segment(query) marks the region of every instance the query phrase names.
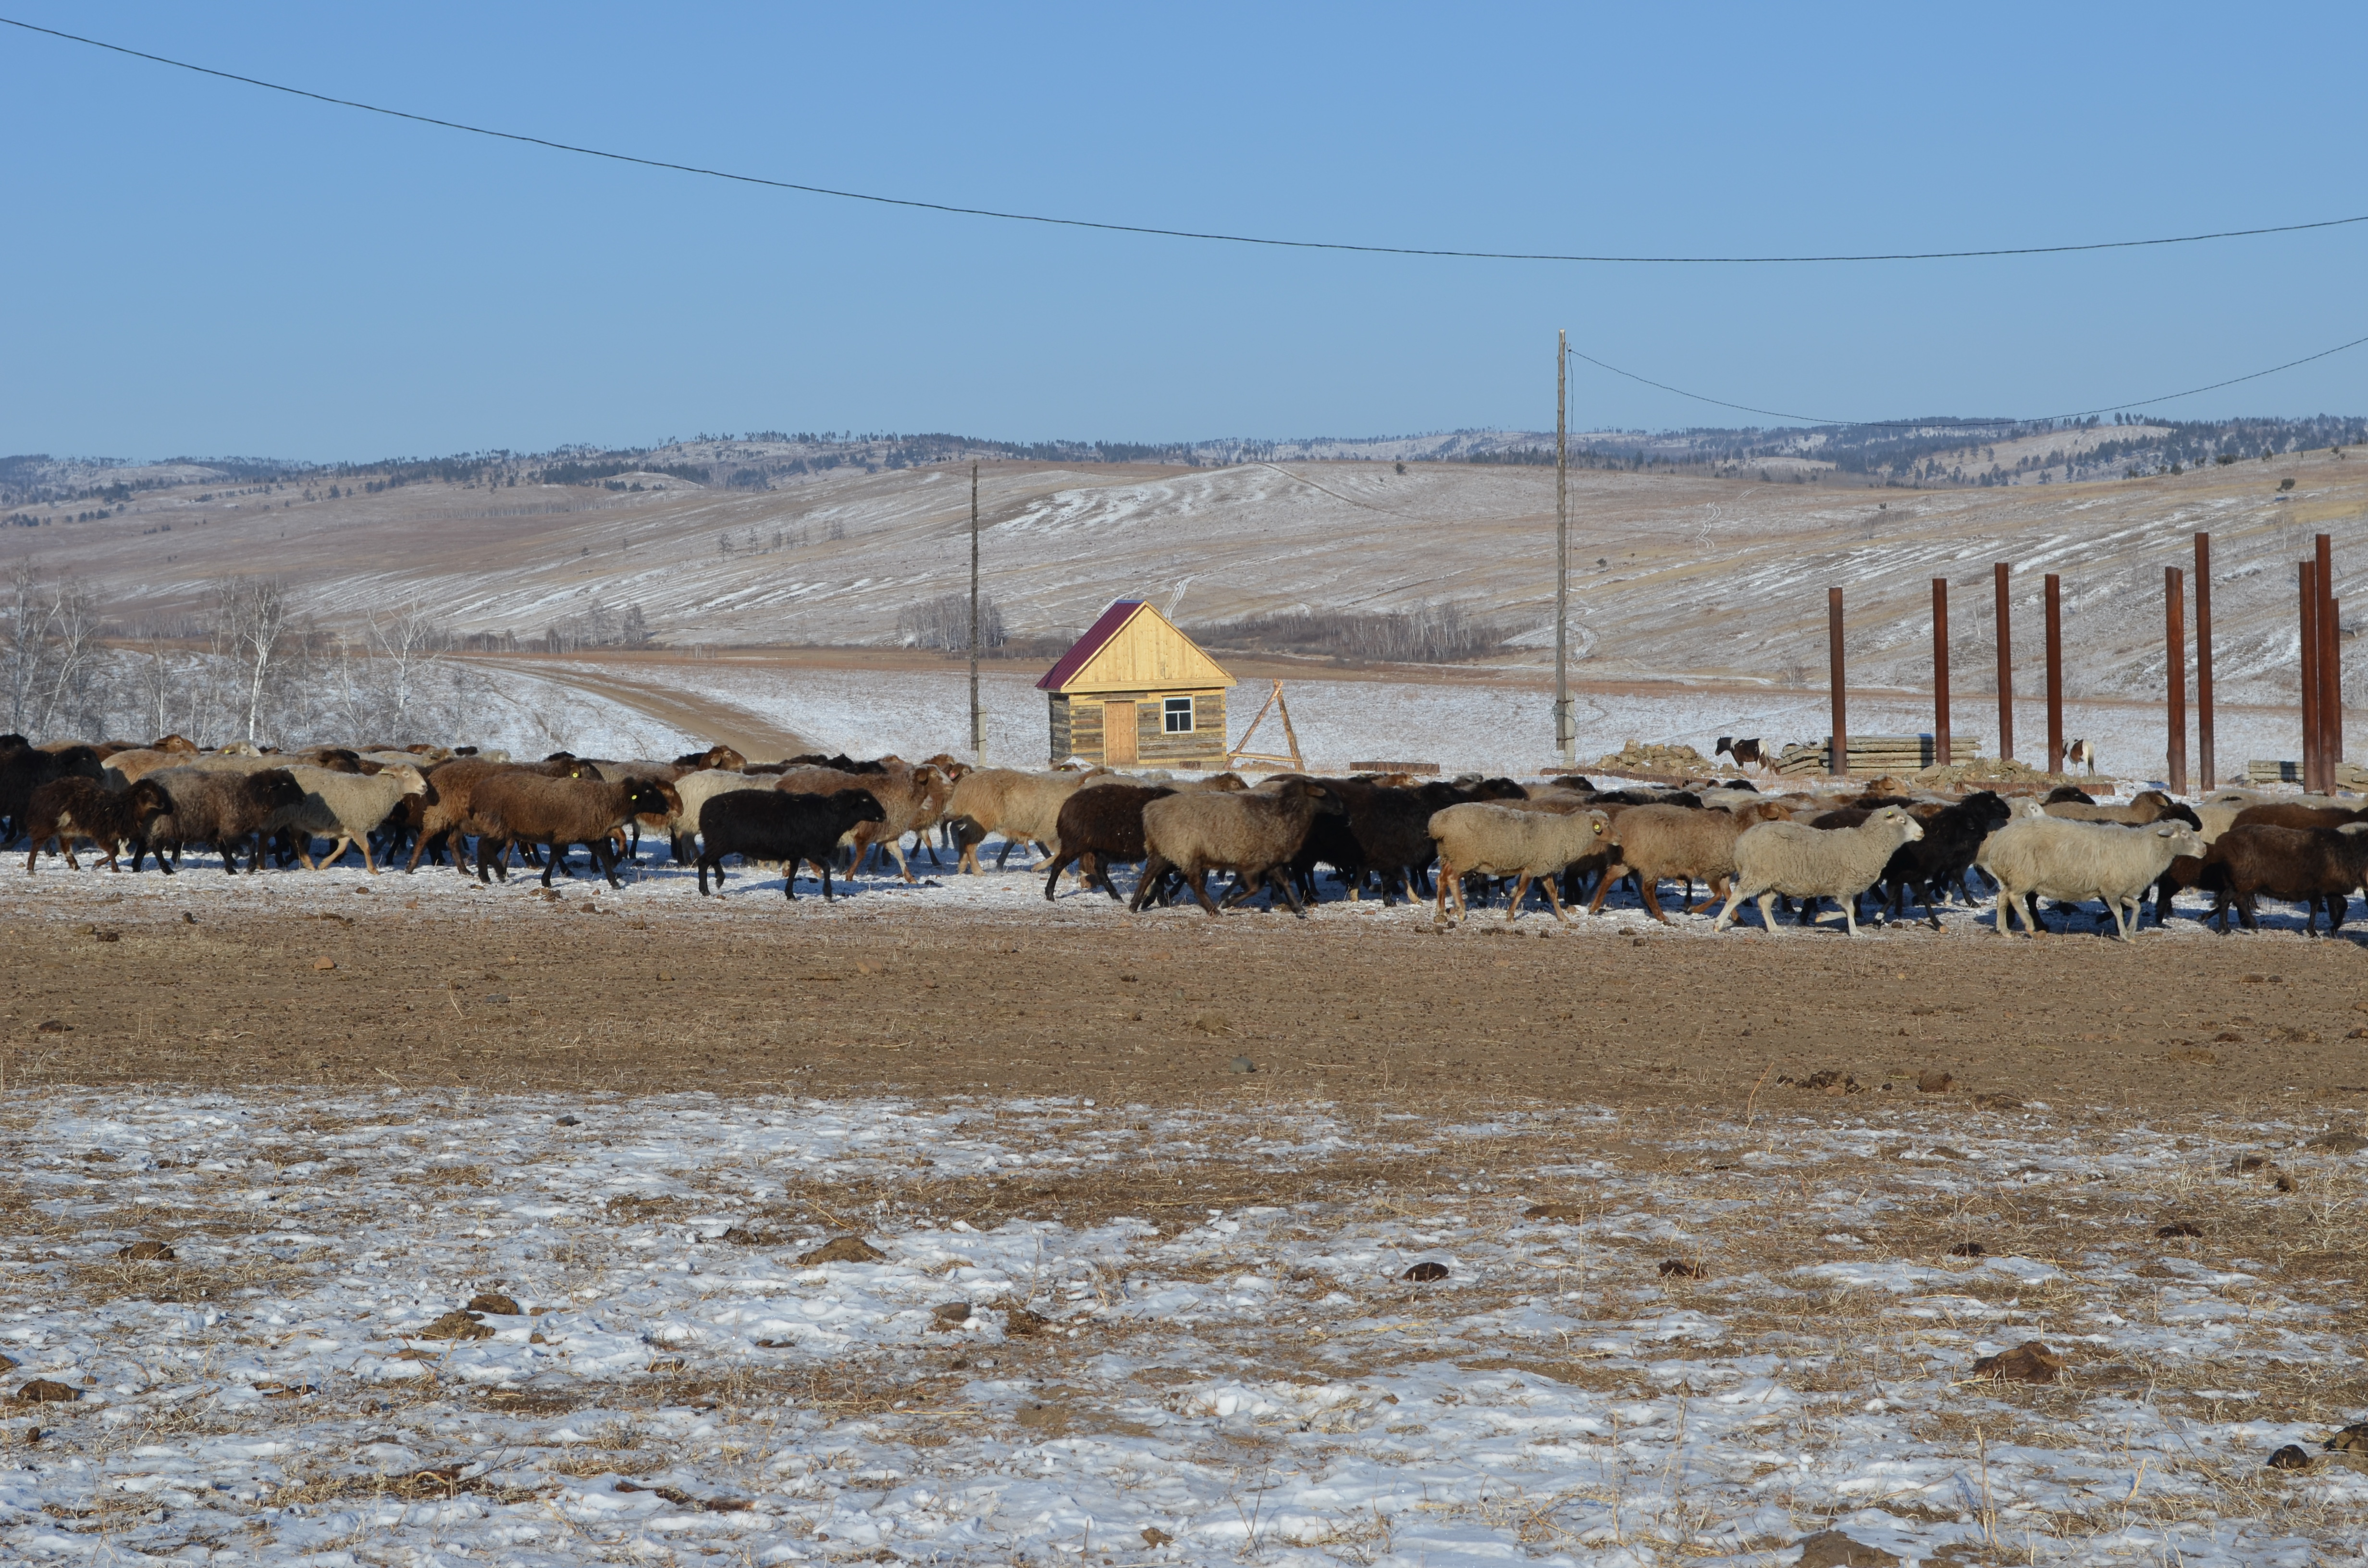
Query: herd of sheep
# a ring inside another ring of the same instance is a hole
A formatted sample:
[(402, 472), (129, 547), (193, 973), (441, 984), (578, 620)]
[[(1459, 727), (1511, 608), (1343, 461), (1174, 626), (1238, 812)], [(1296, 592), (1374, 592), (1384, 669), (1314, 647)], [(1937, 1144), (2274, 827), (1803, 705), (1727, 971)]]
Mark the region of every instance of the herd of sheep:
[(579, 846), (612, 886), (649, 835), (721, 893), (727, 860), (780, 867), (785, 898), (808, 866), (833, 897), (833, 874), (856, 874), (876, 852), (912, 882), (911, 855), (949, 850), (967, 873), (988, 837), (1041, 849), (1048, 900), (1064, 874), (1122, 900), (1111, 866), (1139, 863), (1132, 908), (1189, 897), (1217, 915), (1210, 874), (1230, 874), (1227, 906), (1258, 896), (1302, 914), (1327, 875), (1341, 897), (1429, 903), (1440, 921), (1504, 894), (1511, 920), (1534, 889), (1558, 921), (1571, 904), (1594, 914), (1624, 887), (1656, 921), (1668, 886), (1723, 930), (1750, 901), (1772, 932), (1780, 902), (1802, 922), (1839, 918), (1854, 935), (1868, 898), (1887, 922), (1955, 899), (1994, 902), (1998, 932), (2043, 930), (2045, 903), (2061, 914), (2094, 902), (2124, 940), (2142, 924), (2149, 892), (2159, 924), (2177, 891), (2196, 887), (2216, 895), (2211, 919), (2254, 926), (2260, 897), (2301, 903), (2336, 930), (2353, 893), (2368, 896), (2368, 815), (2328, 800), (2222, 792), (2189, 805), (2150, 790), (2125, 805), (2100, 805), (2075, 789), (2012, 800), (1987, 790), (1948, 799), (1883, 779), (1859, 795), (1763, 794), (1738, 779), (1684, 790), (1597, 790), (1589, 780), (1273, 776), (1253, 786), (1233, 773), (1179, 778), (1076, 767), (1042, 771), (973, 767), (944, 755), (923, 763), (812, 756), (756, 765), (724, 745), (667, 762), (551, 757), (532, 764), (427, 746), (202, 749), (176, 735), (152, 744), (29, 741), (0, 734), (0, 847), (28, 838), (28, 870), (87, 841), (109, 869), (139, 871), (149, 855), (170, 876), (185, 846), (211, 846), (226, 871), (329, 865), (358, 852), (365, 866), (440, 864), (506, 879), (514, 858), (550, 881)]

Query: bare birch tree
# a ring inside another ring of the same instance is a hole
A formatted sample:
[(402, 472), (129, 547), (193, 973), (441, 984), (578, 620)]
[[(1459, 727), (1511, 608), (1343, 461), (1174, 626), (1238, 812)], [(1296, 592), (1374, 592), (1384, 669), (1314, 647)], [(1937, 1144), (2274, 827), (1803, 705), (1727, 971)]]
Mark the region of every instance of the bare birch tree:
[(242, 577), (227, 580), (219, 587), (216, 629), (217, 649), (229, 659), (234, 675), (235, 715), (243, 719), (245, 738), (252, 743), (262, 740), (267, 707), (277, 696), (298, 636), (294, 615), (283, 579)]

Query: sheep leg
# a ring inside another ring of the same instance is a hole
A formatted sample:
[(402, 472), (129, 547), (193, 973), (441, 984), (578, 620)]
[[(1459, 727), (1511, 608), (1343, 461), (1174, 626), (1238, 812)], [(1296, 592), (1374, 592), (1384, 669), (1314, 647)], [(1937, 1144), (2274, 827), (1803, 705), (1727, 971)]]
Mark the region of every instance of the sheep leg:
[(1221, 913), (1218, 904), (1212, 900), (1206, 885), (1206, 868), (1195, 866), (1185, 869), (1185, 879), (1198, 903), (1213, 917)]
[[(696, 864), (700, 893), (703, 896), (708, 893), (708, 873), (711, 862), (702, 853)], [(722, 870), (720, 862), (713, 862), (717, 879), (719, 895), (721, 891)]]
[(2258, 932), (2257, 907), (2256, 894), (2239, 890), (2236, 894), (2237, 914), (2244, 929), (2249, 932)]
[(1279, 890), (1284, 901), (1295, 916), (1304, 919), (1305, 908), (1300, 898), (1287, 868), (1268, 868), (1262, 879), (1269, 891), (1269, 909), (1272, 909), (1274, 893)]
[(1507, 919), (1508, 924), (1516, 920), (1532, 879), (1530, 873), (1523, 871), (1517, 876), (1508, 907)]
[(1698, 903), (1690, 904), (1687, 913), (1698, 915), (1705, 913), (1723, 901), (1729, 890), (1730, 879), (1725, 872), (1712, 874), (1707, 885), (1711, 895)]
[(1054, 902), (1057, 884), (1061, 873), (1069, 861), (1064, 857), (1056, 860), (1052, 864), (1045, 884), (1044, 896), (1047, 902)]
[(1551, 910), (1558, 924), (1566, 926), (1569, 922), (1564, 911), (1555, 879), (1551, 876), (1539, 878), (1539, 882), (1543, 891)]
[(587, 846), (591, 851), (597, 865), (612, 889), (621, 890), (621, 882), (617, 874), (618, 857), (608, 840), (599, 840)]
[(1652, 918), (1664, 925), (1671, 924), (1667, 915), (1662, 911), (1657, 899), (1658, 878), (1644, 879), (1639, 871), (1636, 876), (1642, 903)]
[(1736, 911), (1743, 901), (1743, 893), (1739, 879), (1730, 883), (1724, 906), (1713, 921), (1713, 931), (1721, 931), (1733, 923)]
[(1170, 864), (1154, 850), (1147, 855), (1134, 895), (1129, 903), (1130, 913), (1140, 913), (1157, 892)]
[(1591, 915), (1598, 914), (1613, 885), (1621, 879), (1628, 875), (1628, 868), (1623, 864), (1615, 864), (1602, 869), (1586, 913)]
[[(381, 873), (376, 866), (368, 836), (364, 835), (360, 841), (360, 846), (367, 871), (373, 877)], [(342, 846), (339, 851), (340, 858), (345, 851)]]
[(1860, 933), (1856, 915), (1860, 893), (1864, 890), (1843, 895), (1839, 900), (1847, 933), (1850, 937), (1857, 937)]
[(1763, 926), (1770, 936), (1774, 935), (1776, 929), (1772, 910), (1777, 896), (1772, 893), (1762, 893), (1758, 901), (1763, 922)]

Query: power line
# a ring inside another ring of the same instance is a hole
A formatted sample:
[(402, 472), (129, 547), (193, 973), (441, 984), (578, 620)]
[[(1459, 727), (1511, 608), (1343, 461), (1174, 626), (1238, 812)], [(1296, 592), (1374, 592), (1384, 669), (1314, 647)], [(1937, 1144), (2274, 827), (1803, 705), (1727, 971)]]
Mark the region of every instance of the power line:
[(1814, 425), (1870, 428), (1984, 428), (2005, 425), (2081, 418), (2146, 407), (2267, 377), (2368, 344), (2366, 335), (2283, 364), (2209, 384), (2154, 397), (2058, 415), (1987, 420), (1942, 419), (1888, 421), (1838, 419), (1763, 408), (1700, 394), (1630, 371), (1572, 347), (1569, 354), (1614, 375), (1691, 400), (1728, 409)]
[(201, 65), (0, 16), (0, 23), (31, 32), (189, 72), (350, 109), (589, 157), (782, 190), (946, 214), (1147, 236), (1282, 248), (1432, 258), (1596, 264), (1722, 266), (1897, 262), (2043, 256), (2155, 247), (2306, 232), (2368, 223), (2368, 214), (2318, 221), (2138, 239), (1927, 252), (1723, 256), (1565, 254), (1468, 250), (1357, 244), (1184, 230), (995, 210), (829, 187), (634, 155), (461, 122), (324, 94)]

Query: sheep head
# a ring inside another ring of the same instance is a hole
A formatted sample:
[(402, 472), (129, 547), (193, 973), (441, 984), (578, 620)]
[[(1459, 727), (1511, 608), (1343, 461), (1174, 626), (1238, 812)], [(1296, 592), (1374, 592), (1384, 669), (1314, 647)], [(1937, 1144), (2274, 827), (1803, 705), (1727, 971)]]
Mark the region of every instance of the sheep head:
[(285, 767), (273, 767), (247, 776), (248, 787), (256, 802), (267, 811), (290, 810), (302, 804), (305, 797), (305, 790)]
[(402, 765), (381, 768), (382, 772), (397, 778), (401, 784), (401, 793), (405, 796), (425, 794), (427, 788), (426, 778), (416, 768)]

